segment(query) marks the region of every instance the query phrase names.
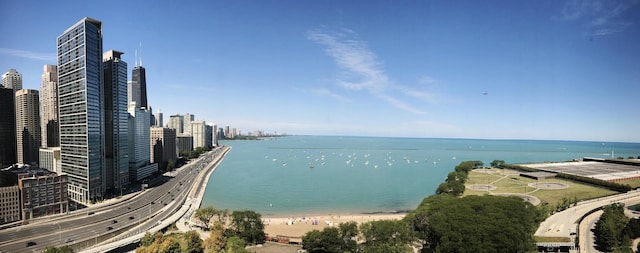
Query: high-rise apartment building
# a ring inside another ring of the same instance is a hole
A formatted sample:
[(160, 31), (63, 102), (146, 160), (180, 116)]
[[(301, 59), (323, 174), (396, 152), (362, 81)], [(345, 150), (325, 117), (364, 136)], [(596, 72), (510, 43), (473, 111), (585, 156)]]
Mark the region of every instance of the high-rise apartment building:
[(44, 71), (42, 77), (40, 92), (40, 102), (41, 136), (42, 143), (41, 144), (42, 147), (55, 147), (59, 146), (59, 128), (58, 105), (58, 80), (57, 65), (44, 65)]
[(62, 172), (68, 174), (68, 190), (69, 198), (80, 203), (85, 203), (102, 198), (105, 190), (104, 159), (104, 116), (103, 103), (104, 93), (102, 58), (102, 25), (101, 21), (89, 18), (84, 18), (64, 31), (57, 39), (58, 78), (60, 131), (61, 161)]
[(212, 130), (212, 141), (211, 145), (217, 147), (218, 145), (218, 131), (217, 124), (213, 123), (211, 124)]
[(205, 135), (205, 131), (206, 125), (204, 121), (194, 121), (190, 124), (192, 128), (191, 132), (193, 137), (193, 147), (196, 148), (201, 147), (205, 147), (205, 139), (206, 139)]
[(162, 165), (158, 166), (164, 170), (169, 163), (175, 162), (177, 157), (176, 140), (177, 137), (175, 129), (158, 127), (150, 127), (150, 149), (151, 153), (150, 158), (154, 160), (150, 161)]
[(138, 105), (140, 105), (140, 86), (138, 82), (134, 81), (128, 81), (127, 84), (127, 95), (128, 93), (127, 99), (127, 103), (130, 104), (134, 102)]
[(105, 148), (105, 162), (106, 190), (117, 195), (121, 194), (129, 185), (129, 160), (128, 129), (128, 118), (127, 87), (127, 63), (121, 59), (122, 52), (111, 50), (103, 54), (104, 84), (104, 104)]
[(146, 83), (146, 73), (145, 68), (141, 66), (142, 64), (140, 59), (140, 65), (137, 65), (133, 68), (132, 73), (132, 81), (136, 83), (137, 83), (139, 92), (139, 103), (140, 107), (148, 108), (147, 98)]
[(16, 163), (16, 133), (15, 110), (15, 95), (13, 89), (0, 87), (0, 153), (0, 168), (4, 168), (8, 166)]
[(164, 124), (163, 119), (163, 113), (159, 111), (156, 113), (155, 114), (155, 122), (154, 126), (161, 127), (163, 127)]
[(129, 104), (128, 111), (130, 115), (129, 118), (129, 136), (128, 140), (129, 144), (129, 167), (130, 181), (137, 181), (149, 176), (158, 171), (158, 165), (155, 163), (151, 164), (150, 133), (150, 129), (149, 125), (150, 117), (150, 113), (147, 109), (140, 107), (134, 102)]
[(17, 162), (24, 164), (37, 164), (39, 161), (39, 149), (41, 142), (41, 132), (39, 107), (39, 92), (36, 90), (26, 89), (22, 89), (15, 92), (16, 116), (16, 120)]
[(213, 137), (213, 126), (206, 124), (205, 123), (204, 141), (204, 146), (207, 147), (213, 147), (212, 141)]
[(10, 69), (10, 70), (3, 74), (2, 77), (2, 85), (6, 88), (13, 89), (14, 93), (15, 92), (21, 89), (22, 89), (22, 75), (14, 69)]
[(17, 221), (21, 220), (20, 203), (20, 189), (18, 185), (14, 185), (12, 186), (0, 187), (0, 206), (3, 206), (0, 209), (0, 224), (8, 223)]
[(193, 122), (195, 120), (195, 116), (191, 114), (188, 113), (183, 116), (183, 134), (190, 135), (192, 135), (191, 130), (191, 122)]
[(184, 116), (182, 115), (176, 114), (178, 115), (171, 115), (169, 119), (168, 128), (174, 129), (176, 130), (176, 134), (181, 134), (185, 131), (183, 131), (184, 123)]

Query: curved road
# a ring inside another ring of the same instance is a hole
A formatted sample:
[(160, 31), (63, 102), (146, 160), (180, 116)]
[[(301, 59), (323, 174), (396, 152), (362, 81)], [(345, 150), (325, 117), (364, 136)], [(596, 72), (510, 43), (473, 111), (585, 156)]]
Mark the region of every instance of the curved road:
[(146, 231), (155, 226), (178, 210), (187, 199), (188, 193), (194, 185), (198, 176), (207, 175), (199, 172), (204, 169), (208, 170), (214, 160), (218, 160), (226, 154), (229, 148), (217, 148), (203, 155), (199, 158), (180, 168), (176, 171), (159, 178), (160, 184), (132, 197), (124, 197), (120, 200), (116, 200), (105, 205), (98, 205), (69, 213), (64, 215), (58, 215), (46, 221), (0, 230), (0, 252), (4, 253), (13, 252), (38, 252), (48, 246), (70, 245), (77, 251), (88, 248), (114, 237), (121, 238), (132, 236)]
[[(622, 203), (626, 206), (640, 204), (640, 190), (628, 191), (630, 192), (600, 198), (586, 201), (581, 201), (576, 206), (554, 214), (541, 223), (535, 235), (542, 237), (570, 237), (571, 232), (575, 234), (579, 219), (591, 211), (603, 206), (615, 203)], [(593, 250), (593, 242), (588, 239), (593, 239), (593, 235), (590, 229), (586, 228), (588, 224), (595, 223), (599, 217), (590, 215), (583, 221), (584, 225), (580, 224), (579, 242), (580, 244), (580, 252), (593, 252), (588, 249)], [(587, 245), (590, 241), (592, 245)]]

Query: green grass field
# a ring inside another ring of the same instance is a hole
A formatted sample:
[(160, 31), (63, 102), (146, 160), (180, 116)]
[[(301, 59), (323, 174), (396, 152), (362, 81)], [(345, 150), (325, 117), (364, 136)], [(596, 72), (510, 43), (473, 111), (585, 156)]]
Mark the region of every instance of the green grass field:
[[(575, 197), (578, 201), (616, 194), (617, 192), (585, 184), (556, 178), (541, 180), (537, 180), (519, 176), (520, 172), (512, 170), (493, 169), (491, 170), (498, 172), (490, 174), (486, 173), (470, 172), (468, 179), (465, 185), (478, 184), (490, 184), (498, 188), (492, 191), (494, 193), (511, 193), (528, 194), (539, 198), (542, 203), (548, 203), (554, 205), (561, 202), (563, 197), (568, 198), (572, 203)], [(565, 189), (543, 189), (537, 190), (527, 185), (536, 182), (562, 183), (570, 186)], [(483, 195), (488, 193), (485, 191), (478, 191), (466, 188), (464, 195)]]

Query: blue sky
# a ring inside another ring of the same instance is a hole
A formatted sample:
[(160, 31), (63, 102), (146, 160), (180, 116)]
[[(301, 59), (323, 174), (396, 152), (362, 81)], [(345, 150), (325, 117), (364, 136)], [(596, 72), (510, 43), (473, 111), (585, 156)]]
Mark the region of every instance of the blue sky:
[(640, 142), (639, 92), (640, 86), (640, 0), (536, 1), (329, 1), (322, 1), (87, 1), (13, 1), (4, 4), (0, 24), (0, 72), (14, 68), (23, 74), (24, 88), (39, 89), (43, 64), (56, 64), (56, 36), (85, 16), (103, 21), (104, 51), (113, 49), (125, 52), (123, 58), (132, 69), (137, 48), (147, 73), (149, 103), (156, 110), (160, 109), (165, 115), (191, 113), (198, 119), (238, 128), (243, 131), (261, 130), (300, 134), (503, 139), (549, 139)]

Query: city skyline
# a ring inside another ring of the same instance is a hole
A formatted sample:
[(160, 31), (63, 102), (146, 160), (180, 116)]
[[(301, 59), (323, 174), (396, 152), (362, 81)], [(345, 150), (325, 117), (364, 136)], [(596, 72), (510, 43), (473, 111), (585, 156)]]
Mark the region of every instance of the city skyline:
[[(635, 1), (543, 1), (527, 3), (425, 2), (346, 2), (335, 1), (303, 3), (294, 1), (191, 3), (163, 2), (152, 10), (139, 3), (122, 2), (123, 8), (117, 16), (95, 3), (39, 3), (27, 1), (8, 5), (15, 13), (1, 18), (0, 32), (13, 35), (0, 39), (0, 72), (16, 69), (23, 76), (23, 89), (39, 89), (44, 64), (56, 64), (55, 38), (72, 23), (86, 16), (104, 22), (104, 46), (124, 51), (123, 61), (136, 62), (135, 55), (144, 60), (149, 106), (165, 115), (192, 113), (200, 120), (249, 131), (256, 130), (293, 134), (502, 139), (549, 139), (640, 142), (636, 129), (640, 122), (633, 114), (640, 104), (633, 91), (639, 87), (640, 75), (635, 68), (640, 62), (639, 4)], [(59, 18), (55, 14), (68, 7), (78, 14)]]

